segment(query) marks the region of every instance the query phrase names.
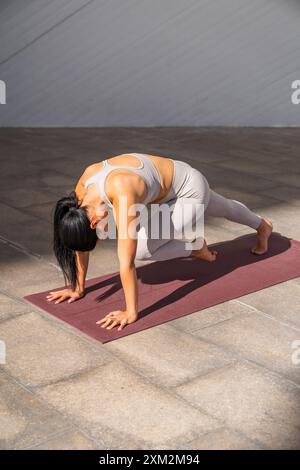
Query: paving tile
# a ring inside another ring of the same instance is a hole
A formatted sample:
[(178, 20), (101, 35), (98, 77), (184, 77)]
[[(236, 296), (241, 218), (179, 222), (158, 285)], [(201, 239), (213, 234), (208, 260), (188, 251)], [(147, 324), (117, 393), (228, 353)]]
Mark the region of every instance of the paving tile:
[(288, 138), (289, 142), (285, 143), (282, 138), (277, 135), (272, 136), (273, 141), (269, 140), (265, 135), (260, 137), (257, 132), (251, 137), (247, 138), (238, 145), (235, 144), (235, 140), (228, 152), (228, 156), (236, 157), (240, 159), (249, 159), (261, 164), (267, 163), (271, 166), (276, 166), (283, 162), (288, 161), (291, 157), (292, 143), (292, 139)]
[(279, 183), (283, 183), (287, 185), (291, 185), (300, 188), (300, 172), (298, 169), (298, 172), (294, 171), (286, 172), (287, 171), (279, 173), (281, 174), (276, 175), (272, 175), (272, 180), (277, 182)]
[(56, 199), (55, 202), (33, 204), (23, 209), (23, 212), (27, 214), (43, 220), (48, 222), (52, 224), (55, 207)]
[(7, 373), (6, 374), (2, 368), (0, 368), (0, 387), (4, 385), (8, 385), (6, 384), (11, 380)]
[[(299, 210), (296, 206), (278, 202), (278, 205), (274, 204), (263, 206), (261, 205), (255, 208), (252, 208), (254, 212), (263, 217), (272, 221), (274, 229), (274, 232), (280, 233), (289, 238), (300, 239), (300, 225), (298, 222), (298, 214)], [(223, 218), (210, 217), (206, 219), (212, 225), (224, 230), (224, 231), (229, 230), (233, 233), (241, 234), (254, 232), (254, 230), (249, 227), (238, 224)]]
[(61, 273), (53, 266), (48, 264), (42, 259), (36, 259), (21, 252), (7, 245), (3, 245), (4, 247), (0, 252), (1, 277), (0, 282), (0, 287), (8, 291), (13, 295), (20, 296), (22, 297), (29, 294), (39, 292), (57, 287), (63, 285), (63, 278)]
[(7, 318), (11, 318), (17, 315), (19, 315), (30, 311), (30, 306), (24, 302), (16, 300), (13, 299), (4, 294), (0, 294), (0, 320), (6, 320)]
[(208, 327), (220, 324), (222, 325), (225, 322), (233, 318), (240, 316), (244, 316), (252, 312), (251, 307), (245, 306), (247, 305), (242, 305), (234, 301), (229, 301), (185, 316), (172, 321), (172, 326), (176, 327), (182, 331), (189, 332), (193, 332), (200, 329), (205, 329)]
[(241, 172), (218, 167), (217, 165), (202, 162), (198, 165), (193, 165), (197, 168), (205, 175), (211, 188), (213, 189), (218, 186), (225, 185), (235, 190), (244, 190), (248, 192), (253, 192), (268, 189), (276, 186), (276, 182), (267, 179), (256, 175), (250, 175), (246, 173)]
[(165, 387), (172, 387), (200, 375), (205, 374), (214, 369), (225, 366), (235, 361), (234, 357), (217, 348), (186, 333), (171, 327), (168, 324), (142, 331), (137, 334), (125, 337), (106, 345), (106, 349), (110, 351), (128, 364), (138, 370), (140, 374), (148, 378)]
[(274, 174), (277, 174), (281, 171), (274, 166), (272, 167), (269, 165), (264, 163), (263, 160), (260, 162), (254, 161), (250, 159), (242, 157), (243, 158), (233, 158), (215, 163), (219, 168), (223, 168), (238, 171), (244, 172), (248, 174), (261, 176), (265, 176), (268, 178)]
[(0, 230), (0, 234), (7, 240), (20, 245), (26, 249), (40, 254), (49, 253), (52, 249), (52, 243), (53, 231), (52, 226), (48, 223), (35, 217), (28, 215), (21, 209), (16, 209), (4, 204), (0, 203), (0, 207), (2, 222)]
[[(207, 237), (207, 243), (216, 243), (228, 240), (232, 240), (240, 236), (248, 234), (254, 234), (255, 232), (252, 228), (239, 224), (235, 223), (224, 218), (211, 217), (207, 217), (206, 220), (205, 233)], [(261, 213), (257, 211), (261, 216), (263, 214)]]
[[(73, 177), (71, 176), (60, 173), (54, 170), (46, 170), (42, 168), (42, 165), (36, 166), (30, 164), (30, 170), (28, 170), (27, 174), (20, 171), (14, 175), (13, 180), (15, 189), (24, 189), (30, 191), (40, 191), (52, 195), (57, 199), (65, 195), (74, 190), (76, 182), (80, 175), (79, 174), (77, 179)], [(11, 190), (11, 178), (7, 177), (6, 179), (1, 179), (1, 189)], [(20, 167), (20, 161), (19, 163), (19, 169)]]
[(232, 189), (232, 188), (224, 186), (225, 185), (221, 185), (213, 188), (214, 191), (229, 199), (237, 200), (241, 202), (253, 210), (254, 208), (261, 209), (261, 210), (265, 207), (269, 207), (278, 204), (278, 200), (277, 200), (272, 197), (273, 193), (270, 189), (267, 194), (262, 195), (261, 192), (250, 193), (245, 191)]
[(89, 372), (57, 384), (44, 387), (38, 390), (39, 394), (50, 404), (65, 415), (70, 417), (93, 438), (99, 442), (103, 442), (104, 448), (116, 449), (129, 448), (154, 448), (171, 445), (171, 442), (180, 437), (190, 441), (204, 430), (213, 430), (217, 425), (216, 421), (172, 395), (161, 389), (148, 383), (118, 362), (114, 362)]
[(298, 222), (299, 209), (294, 205), (283, 202), (276, 205), (277, 206), (264, 207), (264, 216), (271, 219), (275, 225), (276, 224), (284, 225), (285, 228), (288, 229), (297, 223), (300, 225)]
[(34, 165), (44, 170), (44, 174), (49, 172), (52, 174), (53, 170), (61, 175), (67, 176), (67, 184), (73, 184), (74, 186), (86, 168), (86, 167), (95, 162), (99, 159), (101, 162), (101, 158), (94, 152), (84, 151), (84, 158), (78, 158), (78, 156), (74, 154), (74, 150), (72, 150), (72, 154), (69, 156), (69, 151), (64, 149), (65, 148), (60, 148), (58, 152), (56, 151), (52, 152), (56, 155), (50, 155), (43, 159), (43, 161), (36, 162)]
[(221, 428), (203, 435), (192, 441), (183, 446), (182, 445), (182, 449), (197, 450), (258, 450), (259, 446), (253, 442), (237, 433), (225, 428)]
[(97, 347), (60, 328), (55, 324), (43, 318), (38, 314), (33, 312), (0, 323), (0, 338), (6, 342), (7, 358), (6, 363), (3, 368), (26, 386), (34, 387), (64, 379), (72, 375), (77, 374), (87, 369), (96, 367), (111, 360), (103, 348)]
[(281, 324), (259, 313), (254, 312), (247, 315), (238, 316), (228, 321), (199, 330), (194, 332), (194, 335), (241, 356), (248, 360), (254, 361), (292, 380), (300, 385), (300, 366), (294, 365), (292, 361), (292, 355), (294, 351), (292, 346), (295, 341), (300, 340), (300, 329), (296, 330)]
[(267, 448), (276, 449), (286, 449), (299, 448), (300, 438), (299, 422), (300, 416), (300, 392), (299, 388), (286, 381), (279, 378), (260, 368), (244, 364), (236, 364), (210, 374), (204, 377), (200, 377), (176, 388), (177, 393), (196, 406), (221, 420), (234, 431), (242, 433), (257, 444)]
[(291, 284), (294, 284), (300, 287), (300, 277), (296, 278), (291, 281)]
[(277, 161), (277, 159), (275, 159), (272, 165), (282, 173), (287, 173), (287, 174), (295, 172), (300, 172), (299, 150), (299, 145), (292, 146), (292, 141), (289, 145), (289, 154), (285, 159)]
[(22, 208), (27, 207), (38, 202), (41, 204), (53, 201), (54, 204), (55, 199), (53, 195), (44, 190), (43, 191), (39, 190), (29, 190), (22, 188), (15, 188), (14, 191), (1, 190), (0, 195), (1, 201), (15, 208)]
[(31, 224), (32, 229), (34, 227), (34, 223), (38, 220), (29, 216), (21, 211), (0, 202), (0, 207), (2, 223), (1, 225), (0, 234), (4, 236), (8, 236), (8, 238), (13, 237), (16, 233), (20, 232), (21, 228), (27, 225)]
[(1, 150), (1, 154), (4, 151), (3, 156), (6, 157), (4, 162), (2, 162), (1, 167), (1, 189), (3, 189), (2, 183), (5, 183), (5, 181), (10, 184), (5, 185), (6, 188), (11, 190), (11, 185), (14, 180), (16, 176), (22, 174), (24, 180), (32, 175), (32, 171), (35, 171), (31, 164), (24, 165), (24, 161), (19, 157), (13, 155), (16, 149), (12, 148), (12, 153)]
[(215, 148), (212, 147), (208, 148), (204, 146), (199, 141), (195, 146), (194, 141), (187, 146), (186, 141), (178, 142), (175, 138), (175, 140), (168, 142), (169, 148), (169, 153), (172, 159), (173, 158), (188, 162), (192, 166), (201, 165), (201, 163), (213, 163), (221, 161), (228, 159), (228, 156), (224, 153), (224, 149), (219, 147)]
[(264, 312), (271, 315), (278, 320), (289, 324), (298, 328), (300, 327), (300, 318), (299, 314), (300, 308), (300, 302), (299, 287), (294, 280), (291, 280), (262, 290), (257, 292), (240, 297), (239, 300), (244, 303)]
[[(208, 245), (211, 245), (216, 243), (220, 243), (225, 241), (232, 240), (235, 236), (233, 231), (227, 229), (229, 228), (224, 229), (224, 226), (220, 224), (222, 224), (222, 220), (218, 218), (207, 217), (205, 220), (204, 232), (204, 236)], [(249, 233), (249, 228), (247, 228), (247, 233)], [(231, 223), (232, 226), (237, 225), (232, 223)]]
[(0, 447), (2, 450), (9, 449), (22, 449), (33, 445), (38, 440), (44, 439), (60, 431), (61, 432), (68, 427), (68, 423), (61, 417), (61, 415), (43, 403), (34, 395), (12, 381), (8, 381), (6, 385), (0, 387)]
[[(74, 178), (61, 173), (54, 170), (51, 170), (46, 173), (41, 171), (39, 172), (38, 176), (40, 176), (40, 181), (45, 185), (45, 189), (50, 188), (54, 189), (53, 188), (57, 189), (61, 188), (64, 191), (68, 191), (68, 188), (74, 188), (77, 181), (74, 181)], [(80, 176), (79, 174), (78, 178), (78, 180)]]
[(43, 220), (39, 220), (31, 226), (22, 227), (21, 231), (12, 240), (15, 241), (25, 248), (25, 249), (43, 256), (53, 253), (53, 228), (52, 224)]
[(296, 205), (298, 208), (300, 205), (300, 193), (299, 189), (294, 186), (290, 186), (278, 185), (277, 187), (271, 190), (261, 191), (259, 193), (260, 195), (267, 196), (272, 196), (272, 198), (279, 200), (288, 202), (290, 204)]
[(94, 450), (99, 449), (93, 441), (89, 439), (82, 433), (78, 431), (67, 431), (64, 433), (53, 437), (41, 443), (30, 448), (30, 449), (35, 450)]

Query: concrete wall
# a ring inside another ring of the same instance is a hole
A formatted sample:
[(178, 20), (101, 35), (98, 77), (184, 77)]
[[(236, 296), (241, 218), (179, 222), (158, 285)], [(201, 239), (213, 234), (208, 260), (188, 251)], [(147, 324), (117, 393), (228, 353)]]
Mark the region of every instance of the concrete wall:
[(0, 0), (0, 80), (5, 80), (7, 91), (7, 104), (0, 105), (0, 126), (130, 126), (225, 125), (300, 125), (300, 107), (291, 103), (291, 82), (300, 78), (300, 1), (296, 0), (53, 0)]

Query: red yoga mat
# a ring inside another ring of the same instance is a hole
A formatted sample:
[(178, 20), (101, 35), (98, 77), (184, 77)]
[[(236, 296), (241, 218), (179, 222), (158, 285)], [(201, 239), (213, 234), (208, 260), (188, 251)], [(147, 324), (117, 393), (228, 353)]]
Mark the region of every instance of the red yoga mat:
[(269, 242), (269, 250), (267, 254), (258, 256), (251, 253), (250, 249), (254, 244), (256, 234), (239, 237), (233, 240), (212, 245), (219, 252), (216, 262), (209, 263), (192, 257), (156, 262), (137, 268), (139, 291), (139, 316), (136, 322), (126, 326), (122, 331), (118, 332), (116, 327), (108, 331), (95, 323), (111, 311), (125, 309), (124, 297), (119, 275), (115, 273), (88, 280), (86, 284), (86, 296), (70, 305), (66, 302), (55, 304), (46, 300), (46, 295), (54, 289), (24, 297), (27, 301), (103, 343), (131, 334), (239, 297), (288, 280), (300, 276), (300, 242), (286, 238), (277, 233), (273, 233)]

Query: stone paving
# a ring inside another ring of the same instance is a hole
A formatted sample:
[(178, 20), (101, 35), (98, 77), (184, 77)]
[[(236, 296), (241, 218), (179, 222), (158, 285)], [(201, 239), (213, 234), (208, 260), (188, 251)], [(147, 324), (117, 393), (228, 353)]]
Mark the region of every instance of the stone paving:
[[(185, 160), (201, 170), (207, 177), (212, 188), (227, 196), (243, 201), (260, 214), (273, 220), (275, 230), (300, 241), (300, 130), (295, 128), (225, 128), (145, 128), (11, 129), (0, 129), (0, 158), (1, 162), (0, 209), (1, 216), (0, 235), (0, 339), (6, 341), (7, 363), (0, 366), (0, 448), (5, 449), (287, 449), (300, 448), (300, 366), (292, 362), (292, 343), (300, 338), (300, 279), (295, 279), (104, 345), (87, 338), (77, 331), (29, 305), (21, 299), (24, 295), (62, 285), (62, 279), (51, 250), (51, 214), (56, 200), (73, 188), (76, 180), (88, 164), (125, 152), (144, 152)], [(92, 253), (88, 278), (115, 271), (118, 267), (114, 241), (106, 241)], [(250, 230), (224, 220), (209, 219), (206, 226), (206, 241), (213, 243), (238, 237)]]

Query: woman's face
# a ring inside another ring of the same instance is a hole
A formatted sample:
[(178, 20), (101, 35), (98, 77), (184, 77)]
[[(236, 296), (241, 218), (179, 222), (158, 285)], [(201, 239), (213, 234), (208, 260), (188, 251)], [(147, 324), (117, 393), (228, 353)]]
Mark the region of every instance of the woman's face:
[(88, 217), (90, 221), (90, 225), (92, 229), (96, 229), (97, 225), (105, 219), (108, 215), (108, 210), (106, 204), (102, 203), (99, 204), (95, 206), (93, 205), (88, 205), (86, 206), (87, 212)]
[(104, 239), (108, 237), (109, 212), (106, 204), (105, 203), (101, 203), (96, 209), (95, 211), (95, 215), (93, 220), (93, 224), (94, 228), (96, 228), (98, 239)]

